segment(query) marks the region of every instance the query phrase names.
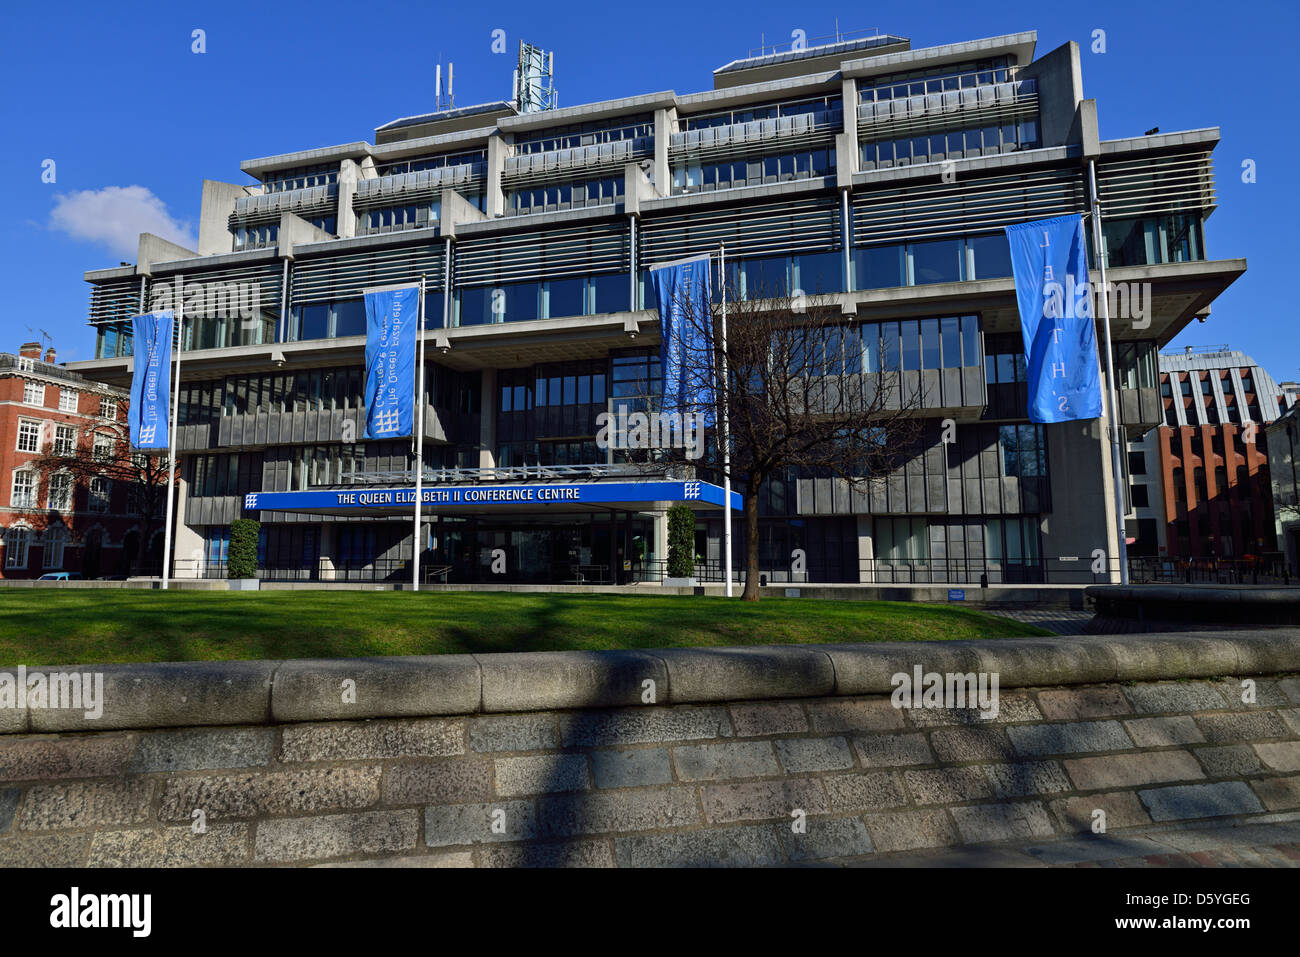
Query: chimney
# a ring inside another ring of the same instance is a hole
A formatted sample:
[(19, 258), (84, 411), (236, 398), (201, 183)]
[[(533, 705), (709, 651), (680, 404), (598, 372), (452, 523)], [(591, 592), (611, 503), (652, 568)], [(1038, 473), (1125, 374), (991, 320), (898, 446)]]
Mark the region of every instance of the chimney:
[(37, 342), (25, 342), (20, 348), (19, 354), (21, 357), (35, 359), (39, 360), (41, 356), (41, 343)]
[(56, 351), (52, 346), (46, 349), (43, 361), (48, 364), (55, 364), (57, 355)]

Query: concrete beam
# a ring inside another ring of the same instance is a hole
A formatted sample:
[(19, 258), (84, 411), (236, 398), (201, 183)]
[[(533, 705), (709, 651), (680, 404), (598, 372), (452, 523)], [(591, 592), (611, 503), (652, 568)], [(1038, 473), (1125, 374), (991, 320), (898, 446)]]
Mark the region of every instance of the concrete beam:
[(139, 237), (136, 272), (141, 275), (152, 275), (153, 263), (168, 262), (175, 260), (196, 258), (199, 253), (150, 233), (142, 233)]
[(260, 192), (258, 188), (205, 179), (202, 188), (198, 251), (199, 256), (226, 254), (233, 251), (233, 238), (229, 226), (229, 217), (235, 211), (236, 201), (240, 198)]

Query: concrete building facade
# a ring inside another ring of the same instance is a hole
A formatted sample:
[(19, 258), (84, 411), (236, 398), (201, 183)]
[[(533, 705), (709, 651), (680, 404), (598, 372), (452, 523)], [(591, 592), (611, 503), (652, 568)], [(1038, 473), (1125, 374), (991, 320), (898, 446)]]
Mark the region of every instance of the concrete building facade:
[[(409, 442), (359, 442), (365, 288), (424, 279), (429, 320), (425, 444), (428, 480), (456, 485), (592, 472), (608, 459), (595, 445), (595, 415), (660, 389), (658, 320), (648, 266), (726, 246), (737, 290), (775, 284), (826, 295), (843, 310), (845, 367), (866, 372), (886, 357), (924, 396), (925, 448), (901, 469), (867, 489), (794, 473), (769, 491), (760, 524), (760, 564), (773, 581), (1091, 581), (1094, 555), (1118, 573), (1107, 420), (1042, 426), (1028, 422), (1024, 354), (1004, 225), (1089, 210), (1089, 163), (1095, 163), (1110, 282), (1143, 296), (1112, 323), (1123, 427), (1134, 438), (1162, 422), (1154, 354), (1245, 271), (1245, 260), (1209, 258), (1204, 225), (1215, 207), (1211, 154), (1219, 138), (1216, 128), (1101, 141), (1095, 101), (1085, 99), (1077, 44), (1037, 54), (1034, 31), (913, 50), (907, 39), (882, 36), (730, 62), (714, 72), (714, 89), (683, 95), (670, 90), (534, 113), (496, 102), (391, 121), (362, 141), (245, 161), (248, 185), (204, 182), (199, 250), (180, 250), (145, 235), (135, 265), (88, 272), (97, 351), (78, 371), (119, 386), (130, 380), (129, 317), (183, 292), (185, 321), (179, 436), (184, 488), (176, 540), (177, 574), (208, 574), (222, 565), (230, 520), (248, 514), (263, 521), (263, 575), (317, 579), (352, 573), (400, 577), (414, 547), (409, 516), (246, 510), (249, 494), (412, 479)], [(665, 560), (663, 508), (631, 506), (588, 515), (549, 509), (431, 512), (418, 547), (449, 580), (488, 580), (494, 550), (508, 552), (512, 580), (559, 580), (588, 565), (586, 580), (654, 579)], [(721, 518), (701, 513), (696, 548), (704, 577), (720, 565)], [(805, 553), (806, 571), (791, 571), (794, 550)], [(956, 423), (955, 443), (943, 442), (944, 420)]]

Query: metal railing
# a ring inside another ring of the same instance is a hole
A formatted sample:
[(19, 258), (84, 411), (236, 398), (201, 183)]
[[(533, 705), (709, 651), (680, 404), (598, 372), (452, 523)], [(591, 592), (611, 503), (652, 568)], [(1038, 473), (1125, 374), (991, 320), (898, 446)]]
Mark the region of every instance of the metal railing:
[(1294, 574), (1282, 557), (1244, 559), (1193, 558), (1179, 559), (1136, 557), (1129, 560), (1130, 580), (1134, 583), (1233, 584), (1275, 584), (1290, 585)]

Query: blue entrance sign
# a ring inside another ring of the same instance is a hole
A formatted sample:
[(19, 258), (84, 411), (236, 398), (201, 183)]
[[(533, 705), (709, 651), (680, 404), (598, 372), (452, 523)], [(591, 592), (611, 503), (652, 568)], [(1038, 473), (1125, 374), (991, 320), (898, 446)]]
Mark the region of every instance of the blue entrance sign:
[(965, 589), (948, 589), (948, 601), (965, 601)]
[[(420, 499), (423, 506), (471, 509), (498, 506), (533, 506), (561, 509), (565, 506), (595, 506), (618, 507), (669, 501), (695, 502), (721, 508), (724, 501), (722, 489), (712, 483), (693, 481), (664, 481), (660, 482), (620, 482), (552, 484), (474, 485), (423, 488)], [(284, 492), (256, 492), (245, 495), (244, 508), (248, 510), (347, 512), (370, 510), (406, 510), (416, 502), (414, 488), (354, 488)], [(737, 510), (742, 508), (742, 497), (733, 491), (730, 506)]]

